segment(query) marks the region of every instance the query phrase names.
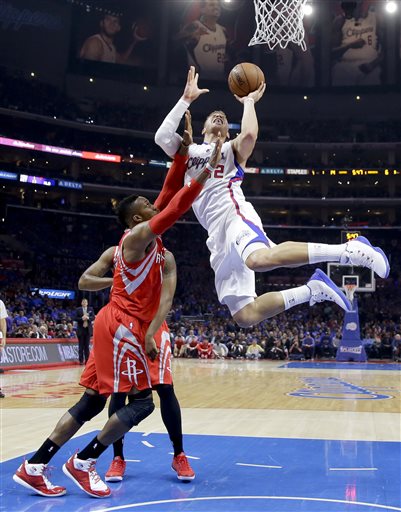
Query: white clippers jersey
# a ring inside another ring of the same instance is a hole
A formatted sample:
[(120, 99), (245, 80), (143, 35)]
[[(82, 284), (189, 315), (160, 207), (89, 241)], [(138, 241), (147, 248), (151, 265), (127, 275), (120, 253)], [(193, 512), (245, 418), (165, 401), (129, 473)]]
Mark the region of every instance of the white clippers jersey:
[[(231, 142), (225, 142), (222, 147), (222, 157), (212, 176), (207, 181), (197, 200), (193, 204), (193, 210), (200, 224), (207, 230), (209, 234), (224, 225), (227, 219), (237, 215), (246, 205), (253, 206), (246, 202), (241, 186), (242, 180), (244, 176), (244, 171), (235, 160)], [(189, 149), (189, 157), (185, 179), (185, 184), (196, 176), (209, 160), (213, 150), (214, 144), (203, 143), (199, 145), (195, 144), (191, 145)]]
[(373, 11), (369, 11), (366, 18), (353, 19), (346, 19), (342, 29), (342, 45), (350, 44), (360, 39), (365, 40), (365, 45), (361, 48), (347, 50), (344, 54), (341, 60), (343, 62), (368, 61), (373, 60), (378, 56), (379, 44), (377, 32), (377, 22), (376, 13)]
[(202, 76), (206, 78), (222, 78), (224, 75), (225, 67), (226, 35), (222, 26), (217, 24), (215, 31), (211, 30), (200, 22), (196, 22), (204, 29), (208, 32), (200, 36), (199, 41), (193, 49), (188, 48), (189, 64), (194, 66), (199, 69)]

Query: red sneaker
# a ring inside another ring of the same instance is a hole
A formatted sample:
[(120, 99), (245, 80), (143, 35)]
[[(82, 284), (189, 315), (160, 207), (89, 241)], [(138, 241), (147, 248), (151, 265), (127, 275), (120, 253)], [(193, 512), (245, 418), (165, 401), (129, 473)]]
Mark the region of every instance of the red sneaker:
[(63, 466), (63, 473), (75, 482), (78, 487), (91, 496), (101, 498), (110, 496), (111, 492), (107, 485), (102, 481), (96, 470), (96, 460), (92, 459), (84, 460), (78, 459), (76, 454), (71, 457), (68, 460)]
[(105, 475), (105, 480), (108, 482), (115, 482), (122, 481), (125, 472), (126, 466), (126, 462), (119, 456), (115, 456), (110, 465), (108, 470)]
[(185, 454), (183, 452), (173, 458), (172, 469), (177, 472), (177, 477), (179, 480), (188, 481), (195, 479), (195, 474), (191, 467)]
[(48, 472), (47, 464), (30, 464), (26, 461), (24, 461), (13, 476), (13, 480), (17, 483), (29, 489), (42, 496), (49, 497), (56, 497), (66, 495), (66, 488), (61, 486), (55, 486), (49, 481), (46, 475)]

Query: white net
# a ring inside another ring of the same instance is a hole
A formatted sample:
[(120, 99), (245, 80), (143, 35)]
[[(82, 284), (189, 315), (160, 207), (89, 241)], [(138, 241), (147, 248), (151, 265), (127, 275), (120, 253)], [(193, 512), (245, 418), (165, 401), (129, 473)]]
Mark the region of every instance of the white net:
[(267, 44), (272, 51), (278, 44), (282, 48), (286, 48), (288, 43), (292, 42), (302, 47), (305, 52), (306, 46), (304, 39), (305, 35), (303, 22), (304, 12), (304, 7), (308, 0), (254, 0), (255, 7), (256, 31), (248, 46), (259, 44)]
[(350, 300), (351, 304), (353, 304), (354, 295), (357, 287), (356, 285), (344, 285), (344, 286), (346, 293), (348, 299)]

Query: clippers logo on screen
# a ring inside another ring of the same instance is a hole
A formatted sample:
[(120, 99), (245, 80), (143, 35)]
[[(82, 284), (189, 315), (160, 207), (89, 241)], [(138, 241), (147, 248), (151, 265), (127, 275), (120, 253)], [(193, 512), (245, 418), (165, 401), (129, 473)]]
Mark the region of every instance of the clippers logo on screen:
[(341, 234), (341, 241), (342, 243), (346, 243), (357, 238), (357, 237), (361, 235), (361, 232), (359, 231), (342, 231)]

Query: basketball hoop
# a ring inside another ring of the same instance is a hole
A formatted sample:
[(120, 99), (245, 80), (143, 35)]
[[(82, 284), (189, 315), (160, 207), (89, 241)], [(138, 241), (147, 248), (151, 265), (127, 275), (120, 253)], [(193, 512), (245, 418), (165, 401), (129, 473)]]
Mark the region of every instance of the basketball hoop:
[(306, 45), (304, 40), (305, 32), (303, 23), (304, 9), (307, 0), (254, 0), (255, 8), (256, 31), (253, 37), (249, 43), (249, 46), (260, 44), (267, 44), (270, 50), (273, 50), (277, 45), (284, 49), (291, 42), (297, 44), (306, 52)]
[(351, 304), (353, 304), (354, 294), (356, 290), (357, 286), (356, 284), (345, 284), (344, 286), (346, 293), (347, 298), (350, 300)]

